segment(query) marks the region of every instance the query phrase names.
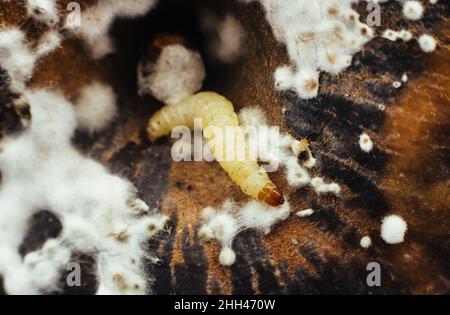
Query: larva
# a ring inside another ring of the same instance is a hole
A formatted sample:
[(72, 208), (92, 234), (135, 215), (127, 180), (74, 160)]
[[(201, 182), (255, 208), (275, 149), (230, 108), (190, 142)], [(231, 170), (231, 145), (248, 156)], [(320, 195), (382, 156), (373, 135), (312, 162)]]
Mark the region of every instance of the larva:
[[(169, 135), (174, 127), (179, 126), (187, 126), (192, 130), (194, 126), (194, 119), (199, 117), (202, 121), (202, 126), (204, 130), (211, 126), (218, 128), (235, 127), (239, 126), (238, 118), (230, 101), (214, 92), (202, 92), (187, 97), (176, 103), (167, 105), (160, 110), (151, 117), (147, 127), (147, 131), (149, 138), (153, 141), (163, 136)], [(241, 188), (243, 192), (255, 198), (272, 206), (277, 206), (283, 204), (284, 200), (283, 196), (264, 170), (260, 168), (256, 161), (247, 158), (242, 160), (233, 160), (227, 161), (223, 159), (218, 159), (219, 163), (233, 181)], [(216, 132), (205, 132), (204, 135), (210, 144), (215, 142)], [(217, 158), (218, 153), (214, 144), (211, 148), (212, 154)], [(238, 128), (233, 128), (233, 130), (238, 130)]]

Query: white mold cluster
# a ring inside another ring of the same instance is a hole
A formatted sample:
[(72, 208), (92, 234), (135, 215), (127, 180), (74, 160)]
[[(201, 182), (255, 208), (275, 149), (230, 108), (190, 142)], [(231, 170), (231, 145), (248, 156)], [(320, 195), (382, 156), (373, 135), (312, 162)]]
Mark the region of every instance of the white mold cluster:
[[(35, 42), (29, 42), (20, 29), (12, 27), (0, 29), (0, 64), (8, 73), (11, 79), (10, 89), (21, 96), (20, 100), (30, 104), (32, 118), (28, 128), (18, 135), (3, 138), (0, 144), (0, 170), (1, 174), (0, 195), (0, 274), (3, 278), (6, 292), (10, 294), (38, 294), (58, 290), (60, 278), (71, 258), (73, 252), (85, 253), (97, 258), (98, 294), (134, 294), (145, 293), (147, 284), (143, 276), (142, 263), (144, 254), (140, 246), (143, 241), (162, 230), (167, 217), (156, 213), (150, 213), (147, 205), (136, 197), (136, 190), (130, 182), (112, 174), (99, 163), (81, 155), (71, 144), (72, 135), (77, 127), (92, 132), (103, 129), (117, 115), (116, 98), (111, 88), (101, 83), (95, 82), (82, 89), (76, 107), (59, 94), (43, 90), (29, 91), (25, 85), (32, 78), (35, 65), (40, 58), (49, 54), (61, 44), (62, 36), (53, 25), (52, 1), (27, 1), (31, 17), (53, 26)], [(29, 220), (39, 210), (50, 210), (58, 217), (63, 226), (62, 234), (55, 239), (47, 240), (42, 247), (21, 258), (19, 248), (27, 232)], [(150, 1), (114, 1), (113, 5), (124, 16), (138, 14), (133, 9)], [(38, 6), (42, 10), (32, 10), (33, 6)], [(100, 0), (98, 5), (107, 3)]]
[[(340, 186), (335, 183), (325, 183), (323, 179), (319, 177), (311, 177), (308, 173), (307, 169), (316, 166), (316, 161), (310, 151), (306, 140), (299, 141), (288, 134), (281, 133), (278, 129), (267, 126), (266, 120), (264, 114), (260, 108), (256, 107), (249, 107), (241, 110), (238, 116), (240, 123), (243, 127), (256, 127), (257, 132), (248, 132), (249, 147), (253, 147), (258, 149), (257, 156), (261, 164), (277, 168), (279, 166), (283, 167), (285, 171), (288, 184), (293, 187), (301, 187), (307, 185), (312, 186), (318, 194), (332, 193), (338, 195), (340, 192)], [(306, 156), (305, 160), (299, 161), (299, 155), (304, 152)]]
[(71, 27), (70, 29), (73, 33), (81, 38), (86, 42), (92, 53), (93, 58), (98, 59), (114, 51), (114, 45), (109, 35), (109, 31), (112, 24), (116, 18), (131, 18), (143, 16), (156, 4), (157, 0), (98, 0), (96, 4), (81, 11), (81, 26), (77, 27)]
[(37, 57), (29, 48), (25, 40), (25, 35), (17, 28), (9, 28), (0, 31), (0, 61), (2, 66), (9, 74), (13, 83), (14, 87), (20, 88), (24, 89), (25, 82), (31, 78)]
[(386, 243), (390, 244), (394, 244), (403, 243), (404, 239), (407, 229), (407, 224), (403, 218), (397, 215), (390, 215), (385, 217), (382, 221), (381, 230), (381, 236)]
[(403, 29), (399, 31), (395, 31), (390, 29), (388, 29), (383, 32), (382, 37), (391, 41), (395, 41), (394, 42), (400, 39), (406, 42), (411, 40), (413, 37), (412, 33), (410, 31), (406, 30)]
[[(265, 9), (267, 19), (277, 40), (286, 46), (292, 65), (284, 65), (277, 68), (274, 74), (275, 87), (279, 90), (294, 90), (302, 99), (309, 99), (317, 96), (319, 89), (319, 73), (323, 72), (338, 74), (351, 65), (353, 55), (361, 50), (365, 44), (374, 38), (374, 30), (367, 25), (361, 22), (359, 15), (351, 6), (363, 0), (357, 0), (258, 0)], [(425, 9), (421, 1), (398, 1), (402, 8), (404, 18), (417, 21), (423, 17)], [(388, 29), (383, 32), (382, 37), (392, 41), (402, 40), (409, 41), (414, 37), (411, 31), (404, 29), (397, 31)], [(425, 52), (430, 52), (436, 49), (436, 40), (423, 34), (417, 39), (421, 48)], [(364, 0), (368, 3), (382, 4), (390, 0)], [(430, 4), (435, 4), (437, 0), (430, 0)], [(246, 3), (253, 0), (241, 0)]]
[(28, 16), (36, 20), (44, 23), (50, 26), (56, 25), (59, 21), (59, 17), (57, 8), (54, 0), (27, 0), (27, 12)]
[(272, 226), (276, 223), (284, 220), (288, 218), (290, 214), (290, 206), (286, 201), (281, 207), (270, 207), (260, 202), (253, 200), (241, 206), (229, 200), (227, 200), (220, 209), (216, 209), (209, 207), (204, 209), (202, 215), (204, 224), (199, 231), (199, 236), (206, 240), (215, 239), (221, 244), (222, 248), (219, 256), (219, 260), (222, 265), (230, 266), (235, 262), (236, 256), (232, 248), (232, 243), (236, 235), (241, 232), (248, 229), (254, 229), (266, 234), (270, 233)]
[(231, 63), (237, 60), (241, 54), (244, 38), (244, 31), (242, 26), (238, 19), (232, 15), (228, 14), (221, 18), (212, 13), (213, 12), (205, 11), (202, 17), (202, 28), (205, 33), (207, 33), (209, 40), (209, 53), (218, 60), (225, 63)]
[(151, 62), (147, 64), (139, 64), (138, 71), (138, 75), (139, 95), (149, 93), (162, 102), (168, 104), (176, 102), (185, 97), (192, 95), (201, 89), (206, 74), (203, 62), (201, 56), (197, 51), (191, 50), (180, 44), (174, 44), (163, 47), (155, 63)]
[[(86, 253), (96, 256), (99, 285), (98, 294), (108, 294), (145, 293), (146, 284), (142, 274), (142, 257), (141, 242), (163, 229), (166, 218), (158, 214), (141, 214), (149, 209), (142, 201), (136, 201), (135, 189), (131, 183), (126, 180), (111, 174), (100, 164), (83, 156), (74, 149), (71, 143), (71, 138), (77, 125), (76, 116), (72, 105), (60, 95), (42, 90), (36, 90), (25, 93), (31, 107), (32, 121), (31, 126), (19, 136), (5, 139), (1, 142), (0, 167), (2, 182), (0, 188), (0, 229), (2, 233), (0, 240), (0, 273), (4, 278), (4, 287), (9, 294), (42, 293), (55, 288), (56, 281), (69, 262), (73, 251)], [(18, 250), (27, 230), (28, 219), (38, 210), (50, 209), (63, 223), (63, 233), (56, 239), (48, 240), (40, 250), (30, 253), (23, 258), (19, 255)]]
[[(413, 0), (409, 0), (402, 3), (403, 7), (402, 11), (404, 18), (416, 21), (422, 19), (425, 9), (423, 5), (420, 1)], [(399, 39), (405, 41), (409, 41), (414, 38), (413, 34), (409, 31), (404, 29), (397, 31), (390, 29), (386, 29), (381, 36), (384, 38), (395, 42)], [(428, 53), (432, 52), (436, 49), (437, 45), (436, 39), (431, 36), (427, 34), (423, 34), (415, 38), (417, 41), (420, 47), (423, 52)], [(429, 3), (431, 4), (435, 4), (438, 2), (434, 0), (430, 0)]]
[(95, 81), (81, 89), (79, 98), (76, 103), (75, 111), (79, 127), (82, 130), (92, 133), (105, 129), (117, 115), (118, 111), (116, 101), (116, 95), (111, 87), (103, 83)]
[(301, 98), (309, 99), (316, 96), (319, 88), (319, 72), (322, 71), (334, 74), (338, 74), (351, 65), (353, 55), (361, 49), (373, 36), (373, 30), (365, 24), (359, 21), (359, 14), (351, 8), (351, 4), (356, 1), (344, 0), (315, 0), (311, 1), (299, 0), (260, 0), (266, 12), (267, 19), (272, 27), (275, 38), (285, 44), (293, 66), (281, 66), (275, 73), (275, 87), (280, 90), (294, 89)]
[(62, 38), (58, 31), (53, 30), (49, 30), (41, 36), (38, 43), (38, 47), (36, 51), (37, 54), (39, 58), (43, 57), (49, 54), (59, 47), (60, 47), (62, 40)]
[(37, 43), (36, 48), (31, 48), (29, 43), (26, 40), (25, 35), (20, 29), (13, 27), (0, 30), (0, 64), (8, 73), (12, 82), (12, 88), (17, 92), (23, 91), (27, 82), (32, 77), (35, 65), (38, 59), (48, 54), (59, 46), (61, 42), (61, 37), (56, 31), (50, 30), (43, 34)]

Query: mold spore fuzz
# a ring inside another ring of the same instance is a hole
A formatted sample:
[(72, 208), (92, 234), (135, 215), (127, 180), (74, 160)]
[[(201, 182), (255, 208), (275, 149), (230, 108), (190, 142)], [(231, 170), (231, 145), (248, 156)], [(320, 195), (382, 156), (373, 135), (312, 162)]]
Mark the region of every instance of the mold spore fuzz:
[[(24, 95), (30, 105), (32, 121), (30, 126), (18, 136), (2, 138), (2, 150), (0, 154), (0, 169), (2, 176), (0, 195), (0, 225), (2, 233), (0, 240), (0, 273), (3, 277), (5, 290), (10, 294), (31, 294), (48, 293), (48, 290), (58, 289), (57, 282), (60, 278), (60, 271), (64, 269), (74, 251), (91, 254), (96, 258), (99, 283), (98, 294), (140, 294), (146, 292), (145, 280), (142, 275), (141, 260), (142, 253), (141, 244), (145, 239), (154, 235), (164, 228), (166, 217), (157, 213), (145, 216), (138, 215), (149, 208), (137, 200), (136, 190), (130, 182), (120, 177), (113, 175), (99, 163), (83, 156), (72, 146), (71, 139), (77, 126), (77, 122), (73, 104), (57, 93), (44, 90), (27, 91)], [(56, 239), (47, 241), (43, 247), (30, 253), (22, 259), (18, 250), (27, 230), (28, 220), (39, 209), (50, 209), (60, 219), (63, 226), (62, 234)], [(121, 281), (115, 281), (119, 272)]]
[(374, 37), (373, 30), (368, 26), (360, 21), (358, 13), (352, 9), (351, 4), (356, 1), (342, 0), (307, 1), (303, 0), (259, 0), (266, 12), (267, 19), (271, 26), (275, 38), (286, 45), (292, 64), (289, 68), (283, 66), (275, 71), (275, 87), (280, 90), (291, 89), (295, 90), (300, 97), (307, 99), (315, 97), (319, 89), (319, 71), (337, 74), (350, 66), (352, 61), (352, 56), (362, 48), (364, 44)]
[[(169, 104), (174, 103), (187, 96), (192, 95), (201, 89), (206, 74), (202, 58), (198, 52), (187, 48), (181, 44), (172, 44), (164, 47), (155, 63), (143, 64), (138, 67), (142, 68), (138, 72), (139, 94), (144, 94), (149, 93), (157, 99), (164, 103)], [(144, 71), (146, 67), (150, 71)], [(149, 73), (144, 76), (143, 73)]]
[(365, 236), (363, 237), (362, 237), (360, 241), (360, 245), (361, 247), (366, 249), (370, 247), (372, 245), (372, 241), (370, 237), (369, 236)]
[(411, 20), (420, 20), (422, 17), (424, 13), (424, 8), (421, 2), (419, 1), (413, 0), (409, 0), (405, 2), (404, 1), (402, 13), (404, 17)]
[(437, 46), (436, 40), (431, 36), (427, 34), (422, 34), (417, 40), (422, 51), (426, 53), (434, 52)]
[[(279, 129), (267, 126), (267, 120), (264, 113), (260, 107), (249, 107), (241, 110), (238, 116), (241, 124), (244, 128), (249, 127), (256, 127), (256, 132), (251, 128), (247, 134), (250, 147), (257, 148), (257, 158), (262, 163), (274, 168), (280, 167), (284, 169), (288, 183), (291, 187), (301, 187), (307, 185), (311, 185), (317, 193), (322, 194), (328, 193), (339, 194), (340, 190), (340, 186), (335, 183), (326, 183), (322, 178), (311, 178), (307, 169), (314, 167), (317, 162), (309, 149), (309, 145), (307, 139), (297, 140), (289, 134), (282, 133)], [(306, 160), (301, 160), (298, 156), (305, 152)]]
[[(374, 145), (368, 134), (366, 134), (365, 132), (361, 134), (359, 138), (359, 145), (361, 149), (362, 150), (367, 153), (368, 153), (371, 151), (372, 151)], [(400, 84), (401, 86), (401, 83)]]
[(403, 218), (397, 215), (390, 215), (385, 217), (382, 221), (381, 230), (381, 236), (386, 243), (390, 244), (394, 244), (403, 243), (404, 239), (407, 229), (407, 224)]
[(53, 26), (58, 23), (59, 19), (58, 11), (56, 7), (55, 0), (27, 0), (27, 13), (29, 17), (31, 17), (48, 25)]
[(118, 113), (115, 94), (110, 86), (100, 82), (95, 81), (81, 89), (80, 94), (75, 107), (75, 111), (79, 127), (82, 130), (92, 133), (102, 130), (108, 126), (112, 120), (116, 117)]
[(69, 31), (76, 36), (84, 40), (90, 50), (91, 54), (94, 59), (99, 59), (114, 51), (114, 45), (109, 33), (111, 26), (116, 18), (131, 18), (144, 16), (149, 10), (155, 6), (158, 0), (99, 0), (93, 5), (81, 11), (81, 18), (82, 24), (78, 27), (70, 27)]
[(243, 46), (245, 36), (243, 28), (238, 19), (233, 14), (228, 14), (223, 17), (220, 17), (209, 11), (205, 11), (201, 17), (202, 21), (201, 22), (203, 31), (207, 34), (209, 52), (211, 56), (224, 63), (232, 63), (238, 59), (243, 52), (242, 46)]
[(236, 255), (232, 248), (233, 241), (237, 234), (248, 229), (254, 229), (265, 234), (270, 233), (271, 227), (275, 224), (288, 218), (290, 214), (290, 205), (286, 202), (278, 207), (271, 207), (264, 203), (254, 200), (250, 201), (244, 205), (240, 205), (229, 200), (227, 200), (220, 209), (216, 209), (208, 207), (203, 210), (202, 215), (204, 224), (199, 231), (200, 237), (204, 239), (216, 239), (222, 246), (219, 256), (219, 261), (222, 265), (229, 266), (233, 264), (236, 259)]

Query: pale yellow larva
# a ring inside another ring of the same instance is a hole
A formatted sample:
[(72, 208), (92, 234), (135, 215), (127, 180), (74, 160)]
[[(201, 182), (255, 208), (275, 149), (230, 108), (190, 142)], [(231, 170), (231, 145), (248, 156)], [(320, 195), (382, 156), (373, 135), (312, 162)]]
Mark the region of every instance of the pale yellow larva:
[[(202, 126), (204, 130), (212, 126), (216, 128), (236, 127), (239, 125), (238, 118), (234, 110), (232, 103), (222, 96), (213, 92), (202, 92), (187, 97), (176, 103), (167, 105), (152, 116), (148, 123), (147, 130), (149, 138), (153, 141), (163, 136), (169, 135), (174, 127), (179, 126), (186, 126), (193, 130), (194, 127), (194, 119), (199, 117), (202, 121)], [(219, 163), (233, 181), (247, 194), (272, 206), (278, 206), (284, 202), (284, 198), (275, 185), (270, 179), (267, 173), (258, 165), (256, 161), (250, 159), (245, 155), (248, 158), (241, 160), (234, 160), (218, 159)], [(205, 132), (204, 136), (213, 143), (217, 134), (213, 132)], [(213, 144), (210, 150), (217, 159), (218, 153)], [(240, 130), (236, 128), (233, 130)]]

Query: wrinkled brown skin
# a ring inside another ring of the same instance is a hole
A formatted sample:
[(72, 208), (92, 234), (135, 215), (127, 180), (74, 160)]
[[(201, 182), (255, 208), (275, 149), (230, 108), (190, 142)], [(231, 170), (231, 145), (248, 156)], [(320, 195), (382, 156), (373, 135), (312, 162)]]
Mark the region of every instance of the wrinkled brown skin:
[[(273, 89), (272, 75), (277, 66), (289, 63), (284, 47), (276, 42), (257, 3), (246, 5), (231, 1), (167, 1), (145, 21), (121, 22), (112, 30), (121, 52), (98, 62), (91, 62), (77, 41), (66, 41), (62, 48), (40, 62), (31, 86), (48, 86), (62, 89), (69, 98), (76, 97), (79, 87), (97, 78), (111, 81), (120, 97), (122, 116), (110, 129), (92, 138), (79, 134), (75, 140), (78, 147), (136, 184), (143, 199), (153, 206), (159, 205), (172, 219), (172, 228), (149, 242), (146, 249), (160, 257), (161, 264), (146, 263), (150, 293), (158, 294), (255, 293), (308, 294), (327, 293), (367, 294), (418, 293), (450, 294), (449, 181), (450, 96), (448, 5), (441, 1), (433, 7), (427, 4), (426, 16), (419, 22), (406, 22), (415, 34), (432, 33), (439, 41), (439, 51), (428, 55), (422, 53), (415, 42), (403, 43), (376, 39), (354, 58), (353, 66), (340, 76), (321, 75), (320, 97), (309, 101), (299, 100), (293, 92), (279, 93)], [(227, 197), (241, 202), (248, 200), (215, 163), (197, 162), (170, 163), (170, 141), (165, 140), (152, 144), (146, 140), (145, 126), (150, 115), (163, 105), (150, 98), (140, 99), (136, 96), (135, 68), (140, 56), (156, 33), (178, 31), (198, 44), (202, 43), (198, 30), (192, 28), (194, 4), (210, 7), (218, 12), (231, 11), (241, 20), (247, 32), (243, 57), (230, 67), (208, 63), (208, 77), (204, 88), (216, 91), (240, 106), (260, 105), (267, 111), (270, 123), (291, 132), (299, 139), (306, 137), (318, 162), (312, 173), (337, 182), (343, 187), (341, 197), (317, 196), (309, 187), (294, 191), (287, 186), (281, 171), (273, 177), (275, 184), (283, 190), (294, 210), (313, 208), (316, 212), (309, 218), (292, 217), (275, 227), (270, 235), (262, 236), (252, 231), (240, 233), (233, 245), (238, 261), (229, 269), (218, 264), (218, 244), (201, 243), (197, 236), (201, 210), (207, 206), (220, 206)], [(400, 214), (409, 224), (405, 242), (396, 246), (384, 244), (379, 235), (380, 220), (388, 213)], [(381, 32), (386, 28), (400, 29), (400, 7), (392, 1), (383, 12)], [(382, 287), (368, 287), (366, 265), (373, 261), (380, 263), (382, 270)], [(21, 23), (20, 12), (13, 2), (0, 9), (1, 23)], [(358, 137), (362, 131), (368, 132), (376, 148), (368, 155), (359, 149)], [(83, 277), (83, 286), (77, 290), (66, 288), (66, 293), (91, 293), (95, 288), (95, 277)], [(358, 244), (364, 235), (371, 235), (373, 246), (365, 251)], [(406, 72), (410, 80), (399, 89), (392, 88), (392, 82), (398, 80)], [(82, 266), (86, 274), (92, 274), (92, 259), (84, 258)], [(35, 223), (43, 230), (52, 226), (40, 216)], [(23, 247), (37, 248), (33, 238), (27, 238)], [(385, 111), (378, 110), (378, 104), (384, 104)], [(359, 10), (364, 17), (364, 5)]]

